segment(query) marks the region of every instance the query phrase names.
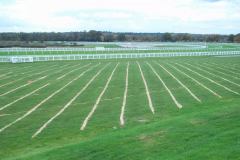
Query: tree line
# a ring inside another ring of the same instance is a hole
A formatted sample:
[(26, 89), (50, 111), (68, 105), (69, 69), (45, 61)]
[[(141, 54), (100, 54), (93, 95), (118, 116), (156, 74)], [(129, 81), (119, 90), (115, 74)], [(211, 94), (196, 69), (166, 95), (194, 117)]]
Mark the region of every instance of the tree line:
[(125, 33), (111, 32), (104, 32), (100, 31), (90, 30), (91, 31), (73, 32), (39, 32), (27, 33), (23, 32), (15, 33), (17, 32), (0, 33), (0, 41), (26, 41), (24, 42), (39, 41), (41, 42), (46, 41), (78, 41), (101, 42), (113, 42), (117, 41), (122, 42), (129, 41), (129, 42), (133, 41), (140, 42), (233, 42), (240, 43), (240, 33), (235, 35), (231, 34), (232, 35), (209, 34), (200, 34), (178, 33), (133, 33), (129, 32)]

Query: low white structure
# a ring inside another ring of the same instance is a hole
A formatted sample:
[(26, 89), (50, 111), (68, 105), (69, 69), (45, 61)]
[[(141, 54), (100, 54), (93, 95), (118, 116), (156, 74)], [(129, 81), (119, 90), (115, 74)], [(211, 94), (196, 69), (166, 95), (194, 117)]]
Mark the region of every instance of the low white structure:
[(105, 51), (105, 48), (103, 47), (95, 47), (96, 51)]
[(14, 57), (10, 57), (10, 61), (13, 63), (20, 63), (31, 62), (35, 61), (33, 59), (33, 57), (29, 56), (18, 56)]
[(81, 60), (102, 59), (114, 59), (135, 58), (139, 58), (160, 57), (165, 57), (194, 56), (235, 56), (240, 55), (240, 51), (215, 51), (211, 52), (181, 52), (151, 53), (121, 53), (111, 54), (107, 53), (97, 54), (72, 54), (52, 55), (39, 55), (19, 56), (0, 56), (0, 62), (7, 62), (18, 63), (27, 62), (46, 61), (50, 61), (71, 60)]

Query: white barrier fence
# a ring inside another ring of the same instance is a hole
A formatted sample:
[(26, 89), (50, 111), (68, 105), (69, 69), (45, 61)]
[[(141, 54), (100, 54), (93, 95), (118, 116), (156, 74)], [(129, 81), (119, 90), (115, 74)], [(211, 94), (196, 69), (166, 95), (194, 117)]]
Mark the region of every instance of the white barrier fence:
[(240, 55), (240, 51), (220, 51), (216, 52), (188, 52), (160, 53), (141, 53), (121, 54), (78, 54), (58, 55), (30, 55), (22, 56), (24, 55), (18, 56), (0, 56), (0, 62), (13, 62), (13, 58), (15, 63), (27, 62), (26, 61), (26, 59), (31, 59), (31, 62), (46, 61), (50, 61), (69, 60), (81, 60), (100, 59), (114, 59), (133, 58), (138, 58), (157, 57), (166, 57), (185, 56), (223, 56), (236, 55)]
[(145, 52), (148, 53), (158, 54), (159, 53), (170, 52), (166, 54), (169, 54), (183, 52), (214, 52), (212, 53), (221, 52), (229, 52), (240, 51), (240, 47), (239, 49), (231, 48), (220, 49), (210, 48), (198, 48), (190, 47), (186, 48), (182, 47), (162, 48), (103, 48), (99, 49), (98, 47), (96, 48), (0, 48), (0, 53), (4, 53), (1, 55), (6, 56), (23, 56), (31, 55), (29, 56), (36, 55), (38, 56), (43, 55), (55, 55), (57, 56), (62, 54), (66, 55), (71, 54), (126, 54), (126, 53), (130, 54), (141, 53), (141, 54)]
[(92, 48), (77, 48), (71, 47), (65, 48), (67, 47), (55, 48), (0, 48), (0, 52), (10, 53), (14, 52), (19, 53), (28, 53), (28, 55), (30, 51), (32, 53), (39, 52), (37, 53), (46, 52), (51, 52), (55, 53), (60, 52), (92, 52), (103, 51), (107, 52), (122, 51), (130, 51), (128, 52), (135, 51), (135, 52), (142, 51), (172, 51), (191, 50), (199, 50), (206, 49), (206, 46), (198, 46), (186, 47), (183, 46), (179, 47), (161, 47), (143, 48), (104, 48), (100, 50), (97, 49), (100, 47)]

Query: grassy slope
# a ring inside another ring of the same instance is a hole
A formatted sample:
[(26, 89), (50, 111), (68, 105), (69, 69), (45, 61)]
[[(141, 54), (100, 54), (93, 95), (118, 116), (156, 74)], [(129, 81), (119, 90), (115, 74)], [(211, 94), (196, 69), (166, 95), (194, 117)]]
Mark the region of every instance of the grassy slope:
[(239, 116), (240, 112), (238, 104), (240, 103), (239, 99), (233, 99), (198, 107), (194, 107), (189, 110), (184, 110), (176, 116), (156, 122), (152, 122), (142, 125), (133, 127), (129, 127), (98, 136), (86, 141), (79, 141), (72, 144), (62, 144), (63, 147), (36, 150), (36, 152), (28, 153), (19, 159), (68, 159), (132, 159), (214, 159), (218, 160), (233, 159), (238, 159), (240, 155), (239, 151), (240, 143), (239, 144), (240, 137), (238, 133), (240, 132)]
[[(126, 66), (126, 60), (120, 60), (121, 63), (116, 71), (116, 75), (113, 78), (98, 108), (85, 131), (80, 133), (79, 129), (82, 121), (90, 110), (101, 91), (116, 62), (110, 60), (112, 63), (81, 96), (38, 137), (36, 139), (30, 140), (32, 135), (42, 124), (56, 113), (65, 103), (71, 99), (96, 72), (106, 64), (105, 62), (98, 67), (92, 70), (81, 79), (76, 82), (54, 97), (29, 117), (0, 134), (0, 155), (2, 159), (97, 159), (215, 159), (236, 159), (240, 156), (238, 152), (239, 144), (239, 134), (240, 129), (239, 120), (239, 96), (229, 93), (223, 89), (179, 67), (178, 68), (192, 76), (225, 97), (220, 100), (213, 96), (191, 81), (167, 65), (176, 62), (183, 64), (186, 62), (194, 64), (205, 62), (214, 63), (231, 67), (235, 64), (239, 68), (239, 58), (192, 58), (175, 58), (139, 60), (150, 89), (156, 113), (154, 116), (150, 113), (147, 102), (143, 84), (135, 60), (130, 60), (129, 79), (129, 91), (126, 109), (126, 126), (123, 128), (119, 127), (119, 117), (124, 89), (124, 85)], [(65, 73), (72, 70), (71, 66), (78, 64), (80, 61), (70, 62), (54, 62), (46, 63), (34, 63), (35, 67), (31, 69), (33, 73), (44, 70), (53, 68), (53, 72), (59, 70), (59, 66), (68, 65), (70, 66), (60, 73), (46, 72), (51, 75), (45, 80), (18, 91), (0, 99), (0, 105), (3, 105), (19, 96), (25, 94), (49, 81), (55, 83), (47, 89), (38, 92), (38, 95), (33, 95), (9, 108), (0, 113), (14, 113), (27, 110), (47, 96), (55, 90), (62, 86), (85, 70), (84, 68), (69, 75), (60, 81), (56, 81), (56, 78)], [(153, 65), (153, 66), (173, 92), (179, 102), (185, 106), (182, 110), (178, 110), (159, 81), (144, 62), (147, 61)], [(160, 63), (184, 83), (203, 100), (202, 104), (195, 102), (184, 89), (154, 62)], [(18, 64), (19, 68), (12, 68), (17, 65), (1, 64), (1, 74), (11, 71), (18, 73), (21, 71), (30, 71), (26, 68), (18, 69), (22, 66), (30, 66), (34, 64)], [(0, 127), (20, 116), (22, 113), (10, 116), (0, 117)], [(203, 72), (198, 72), (213, 79), (235, 90), (240, 91), (238, 87), (222, 81)], [(20, 81), (16, 84), (1, 88), (0, 93), (25, 83), (29, 78)], [(96, 65), (95, 61), (83, 61), (81, 66), (92, 62), (91, 66)], [(1, 84), (14, 79), (14, 78), (1, 81)], [(36, 75), (32, 78), (40, 77), (46, 74)], [(239, 84), (239, 80), (230, 79)], [(20, 74), (15, 77), (22, 77)]]

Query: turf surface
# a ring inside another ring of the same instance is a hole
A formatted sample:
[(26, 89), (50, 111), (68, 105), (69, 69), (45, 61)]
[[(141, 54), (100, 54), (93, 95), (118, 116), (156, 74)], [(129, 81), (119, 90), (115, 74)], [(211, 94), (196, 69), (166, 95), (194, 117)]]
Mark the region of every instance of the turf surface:
[[(116, 60), (70, 61), (15, 64), (0, 64), (0, 159), (6, 160), (11, 159), (22, 159), (37, 160), (50, 159), (54, 160), (97, 159), (198, 159), (214, 159), (218, 160), (233, 159), (239, 159), (240, 138), (239, 134), (240, 130), (239, 116), (240, 92), (240, 58), (236, 57), (181, 57), (175, 58), (132, 59)], [(79, 131), (83, 121), (92, 109), (117, 63), (119, 64), (108, 86), (87, 125), (84, 131)], [(32, 138), (33, 134), (73, 99), (79, 92), (95, 75), (96, 77), (89, 85), (68, 107), (34, 138)], [(129, 65), (128, 90), (124, 115), (125, 125), (121, 126), (119, 120), (125, 87), (126, 69), (128, 61)], [(137, 62), (139, 62), (148, 86), (155, 111), (154, 115), (150, 110), (145, 88)], [(220, 98), (185, 75), (181, 71), (193, 78), (222, 97)], [(170, 90), (174, 97), (184, 108), (178, 109), (166, 88)], [(178, 81), (182, 82), (186, 87), (200, 99), (201, 103), (197, 101)], [(39, 104), (38, 108), (25, 117), (26, 113)], [(49, 96), (67, 84), (67, 86), (48, 99)], [(156, 75), (160, 76), (166, 87), (161, 82)], [(152, 66), (156, 73), (153, 72), (148, 64)], [(24, 117), (15, 123), (11, 123), (20, 118)], [(13, 124), (3, 130), (8, 124)], [(174, 74), (175, 79), (169, 73)]]

